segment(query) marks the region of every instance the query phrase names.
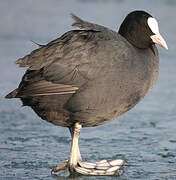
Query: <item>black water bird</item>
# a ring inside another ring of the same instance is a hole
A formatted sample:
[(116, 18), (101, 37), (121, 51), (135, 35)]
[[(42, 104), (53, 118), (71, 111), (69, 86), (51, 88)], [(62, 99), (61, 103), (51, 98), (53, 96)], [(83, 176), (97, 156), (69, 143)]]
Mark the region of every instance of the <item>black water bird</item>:
[(118, 172), (126, 161), (119, 159), (112, 161), (103, 160), (99, 162), (93, 163), (83, 162), (81, 156), (79, 149), (78, 142), (79, 135), (82, 127), (88, 127), (101, 125), (115, 119), (135, 106), (145, 95), (151, 91), (158, 77), (159, 65), (159, 61), (158, 52), (155, 43), (168, 50), (166, 43), (160, 34), (156, 19), (146, 12), (142, 11), (134, 11), (127, 15), (120, 27), (119, 33), (99, 25), (87, 22), (72, 14), (74, 21), (73, 26), (80, 28), (82, 30), (74, 30), (67, 32), (59, 38), (45, 45), (41, 46), (30, 54), (16, 61), (19, 66), (28, 68), (23, 77), (17, 89), (8, 94), (5, 98), (20, 98), (25, 106), (29, 106), (36, 112), (38, 116), (47, 121), (56, 125), (69, 128), (72, 138), (72, 142), (70, 159), (52, 170), (55, 172), (68, 168), (72, 172), (76, 172), (87, 175), (112, 175)]

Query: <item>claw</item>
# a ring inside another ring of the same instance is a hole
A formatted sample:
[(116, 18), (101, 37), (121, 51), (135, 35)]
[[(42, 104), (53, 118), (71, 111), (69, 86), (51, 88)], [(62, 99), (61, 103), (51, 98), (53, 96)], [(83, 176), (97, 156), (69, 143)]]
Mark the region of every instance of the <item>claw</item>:
[(55, 173), (59, 171), (67, 169), (68, 165), (68, 160), (63, 163), (52, 169), (51, 174)]

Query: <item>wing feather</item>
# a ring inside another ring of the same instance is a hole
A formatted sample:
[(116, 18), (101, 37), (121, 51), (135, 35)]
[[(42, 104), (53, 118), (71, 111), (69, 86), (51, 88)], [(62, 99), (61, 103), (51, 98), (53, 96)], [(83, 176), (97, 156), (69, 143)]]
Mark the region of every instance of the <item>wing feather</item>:
[(34, 96), (52, 95), (61, 94), (59, 95), (66, 94), (75, 93), (78, 88), (70, 85), (58, 84), (43, 80), (42, 80), (30, 84), (21, 89), (17, 95), (17, 97)]

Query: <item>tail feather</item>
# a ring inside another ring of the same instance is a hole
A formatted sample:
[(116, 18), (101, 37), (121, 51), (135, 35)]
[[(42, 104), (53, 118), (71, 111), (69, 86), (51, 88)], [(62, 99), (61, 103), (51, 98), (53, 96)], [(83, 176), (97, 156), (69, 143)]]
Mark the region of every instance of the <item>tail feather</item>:
[(5, 98), (9, 99), (12, 98), (16, 98), (18, 92), (18, 88), (14, 90), (5, 96)]

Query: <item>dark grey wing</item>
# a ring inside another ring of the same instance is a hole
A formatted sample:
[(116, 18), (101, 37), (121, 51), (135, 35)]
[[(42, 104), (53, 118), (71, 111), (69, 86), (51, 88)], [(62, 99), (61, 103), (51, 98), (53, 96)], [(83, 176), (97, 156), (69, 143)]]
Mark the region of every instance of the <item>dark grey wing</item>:
[[(17, 60), (16, 63), (21, 67), (28, 67), (29, 73), (25, 77), (19, 87), (19, 91), (18, 95), (23, 96), (27, 95), (34, 96), (43, 95), (60, 94), (68, 92), (69, 93), (74, 93), (84, 84), (91, 79), (96, 78), (96, 74), (103, 70), (104, 64), (106, 61), (101, 62), (101, 58), (108, 59), (108, 53), (102, 51), (103, 47), (101, 46), (105, 46), (105, 41), (118, 40), (119, 36), (116, 32), (112, 31), (105, 27), (87, 22), (82, 20), (74, 15), (72, 15), (75, 21), (73, 25), (76, 26), (87, 29), (88, 30), (76, 30), (70, 31), (66, 33), (59, 38), (36, 50), (35, 50), (30, 54), (24, 57)], [(28, 76), (32, 73), (32, 77)]]
[[(78, 27), (85, 30), (80, 31), (78, 30), (74, 30), (66, 33), (59, 38), (55, 40), (52, 41), (46, 45), (43, 45), (39, 47), (41, 48), (35, 50), (30, 54), (24, 57), (17, 60), (16, 63), (21, 67), (27, 67), (32, 70), (38, 70), (45, 66), (49, 65), (50, 64), (57, 59), (59, 59), (63, 57), (63, 53), (67, 53), (72, 49), (67, 50), (67, 43), (69, 44), (68, 45), (74, 41), (78, 41), (77, 45), (76, 43), (73, 45), (79, 46), (83, 46), (86, 41), (86, 40), (90, 40), (90, 35), (92, 38), (92, 33), (96, 33), (95, 34), (99, 32), (99, 37), (102, 39), (107, 40), (112, 39), (116, 40), (117, 38), (117, 33), (114, 31), (103, 26), (85, 21), (76, 16), (72, 14), (72, 18), (76, 21), (71, 25), (77, 27)], [(83, 39), (85, 39), (84, 43), (79, 41), (79, 37)], [(64, 46), (64, 52), (62, 50)]]

